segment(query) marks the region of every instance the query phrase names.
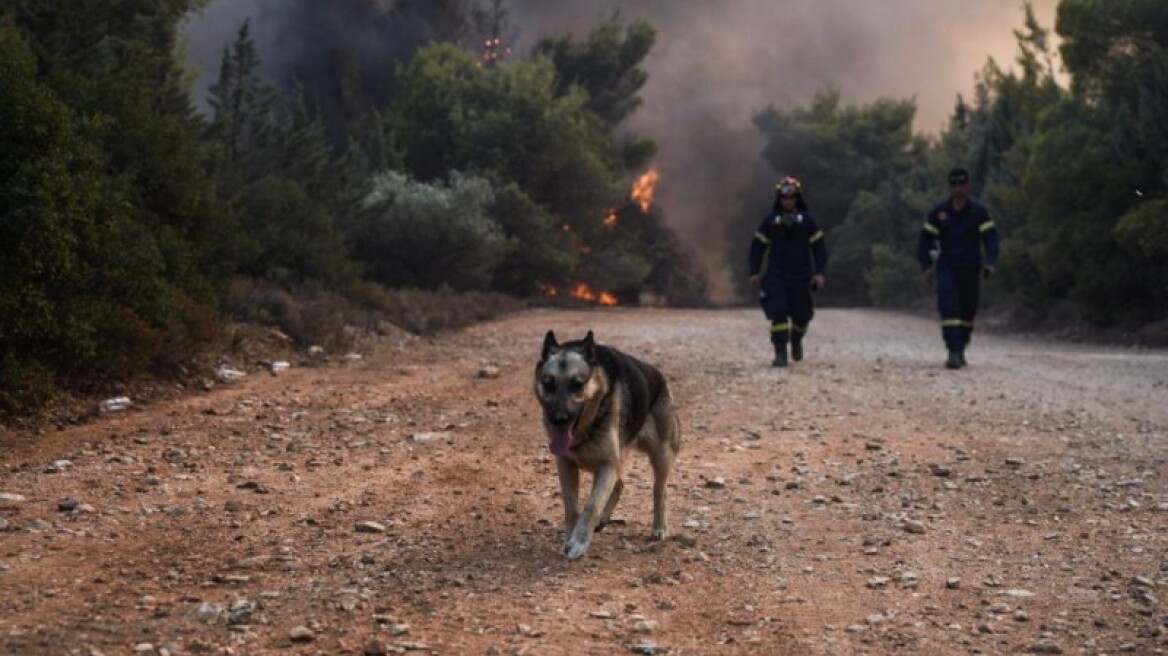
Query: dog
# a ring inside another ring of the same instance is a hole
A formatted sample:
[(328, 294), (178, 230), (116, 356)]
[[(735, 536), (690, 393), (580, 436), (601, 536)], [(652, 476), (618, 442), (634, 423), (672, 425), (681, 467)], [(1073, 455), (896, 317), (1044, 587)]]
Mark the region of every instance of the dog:
[[(628, 452), (636, 449), (648, 454), (654, 477), (652, 539), (663, 540), (668, 535), (666, 504), (668, 478), (680, 448), (681, 432), (664, 375), (656, 368), (614, 348), (595, 343), (592, 330), (582, 339), (559, 344), (550, 329), (545, 336), (540, 359), (534, 370), (534, 393), (540, 404), (550, 452), (555, 455), (564, 509), (566, 541), (561, 551), (570, 561), (582, 557), (588, 548), (593, 534), (607, 524), (624, 488), (622, 474)], [(592, 488), (581, 510), (578, 506), (580, 468), (593, 474)]]

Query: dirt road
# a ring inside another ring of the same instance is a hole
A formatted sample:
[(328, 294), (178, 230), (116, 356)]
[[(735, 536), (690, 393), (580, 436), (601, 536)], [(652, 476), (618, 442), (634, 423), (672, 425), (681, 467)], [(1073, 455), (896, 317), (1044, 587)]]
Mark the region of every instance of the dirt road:
[[(946, 371), (936, 322), (895, 314), (825, 309), (813, 324), (805, 362), (773, 370), (762, 315), (756, 311), (613, 310), (587, 312), (534, 311), (437, 340), (400, 341), (355, 359), (270, 374), (255, 372), (236, 384), (40, 435), (0, 435), (0, 653), (7, 654), (608, 654), (1153, 654), (1168, 651), (1168, 444), (1168, 352), (1110, 350), (977, 335), (965, 370)], [(642, 457), (632, 466), (618, 516), (626, 520), (601, 532), (581, 561), (563, 560), (558, 488), (529, 383), (533, 363), (548, 327), (565, 340), (595, 329), (597, 338), (654, 362), (667, 373), (683, 422), (683, 448), (671, 489), (672, 538), (650, 543), (650, 473)]]

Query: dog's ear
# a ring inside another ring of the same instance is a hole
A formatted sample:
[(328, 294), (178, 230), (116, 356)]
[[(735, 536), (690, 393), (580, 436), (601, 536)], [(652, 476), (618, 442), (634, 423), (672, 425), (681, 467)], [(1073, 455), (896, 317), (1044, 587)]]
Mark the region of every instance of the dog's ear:
[(552, 330), (548, 330), (543, 343), (541, 355), (541, 359), (546, 360), (552, 349), (558, 346), (558, 343)]
[(595, 344), (593, 332), (590, 329), (582, 341), (582, 346), (585, 360), (590, 363), (595, 362), (595, 358), (596, 354), (595, 349)]

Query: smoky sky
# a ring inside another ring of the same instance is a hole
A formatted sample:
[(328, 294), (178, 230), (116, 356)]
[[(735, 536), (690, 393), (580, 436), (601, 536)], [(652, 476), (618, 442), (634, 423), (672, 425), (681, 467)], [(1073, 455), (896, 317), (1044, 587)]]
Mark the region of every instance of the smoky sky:
[[(716, 297), (729, 293), (724, 271), (722, 238), (726, 221), (756, 221), (762, 217), (743, 217), (740, 197), (749, 186), (780, 172), (768, 171), (760, 155), (764, 144), (751, 118), (767, 106), (788, 108), (805, 105), (818, 90), (838, 89), (845, 103), (865, 103), (883, 97), (917, 101), (916, 131), (933, 135), (944, 128), (958, 94), (971, 97), (975, 74), (991, 57), (1008, 69), (1016, 53), (1014, 30), (1022, 28), (1023, 0), (590, 0), (510, 0), (507, 4), (516, 52), (526, 52), (541, 37), (568, 33), (581, 36), (617, 11), (626, 19), (647, 19), (657, 30), (657, 42), (643, 65), (650, 77), (642, 92), (643, 103), (623, 129), (658, 142), (660, 178), (655, 201), (708, 268)], [(200, 100), (218, 69), (219, 54), (248, 16), (269, 76), (277, 79), (294, 58), (297, 32), (288, 32), (289, 13), (304, 3), (294, 0), (215, 0), (187, 25), (188, 60), (203, 74), (194, 90)], [(1043, 27), (1051, 27), (1057, 0), (1033, 0), (1036, 15)], [(369, 21), (354, 14), (349, 29), (353, 39), (370, 38)], [(430, 29), (423, 17), (414, 17), (408, 29), (417, 36)], [(365, 0), (364, 4), (387, 8), (396, 0)], [(349, 4), (352, 0), (334, 3), (312, 2), (320, 8)], [(843, 217), (820, 217), (829, 226)], [(783, 173), (799, 174), (796, 161)], [(770, 189), (762, 189), (759, 197), (765, 205)], [(321, 21), (327, 12), (315, 11), (312, 20)]]

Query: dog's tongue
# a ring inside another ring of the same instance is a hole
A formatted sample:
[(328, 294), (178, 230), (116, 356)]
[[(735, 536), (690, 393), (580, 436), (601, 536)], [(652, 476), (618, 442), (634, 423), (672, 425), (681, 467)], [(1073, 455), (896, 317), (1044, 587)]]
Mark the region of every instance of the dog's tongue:
[(558, 456), (563, 456), (567, 455), (571, 446), (573, 439), (573, 435), (571, 427), (566, 427), (557, 431), (549, 445), (549, 450), (554, 454)]

